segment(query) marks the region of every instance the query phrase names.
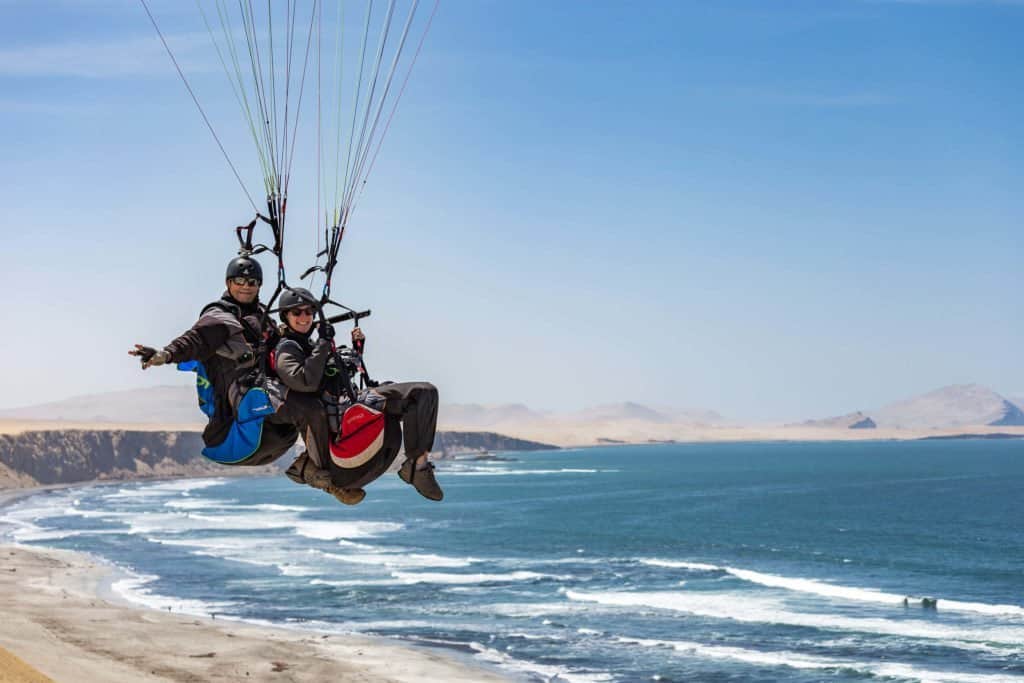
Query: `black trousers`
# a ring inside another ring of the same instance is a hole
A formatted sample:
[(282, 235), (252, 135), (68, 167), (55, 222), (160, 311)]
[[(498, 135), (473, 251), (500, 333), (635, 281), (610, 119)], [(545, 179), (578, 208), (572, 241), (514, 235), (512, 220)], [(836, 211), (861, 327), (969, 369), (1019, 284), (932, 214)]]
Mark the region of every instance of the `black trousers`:
[(386, 398), (384, 413), (401, 419), (405, 452), (407, 457), (414, 458), (433, 450), (437, 422), (439, 399), (438, 390), (433, 384), (427, 382), (387, 383), (372, 390)]
[(315, 394), (289, 391), (285, 401), (281, 404), (276, 413), (266, 418), (265, 422), (274, 425), (294, 425), (302, 437), (312, 462), (319, 468), (326, 469), (330, 460), (329, 447), (329, 432), (327, 415), (323, 404)]

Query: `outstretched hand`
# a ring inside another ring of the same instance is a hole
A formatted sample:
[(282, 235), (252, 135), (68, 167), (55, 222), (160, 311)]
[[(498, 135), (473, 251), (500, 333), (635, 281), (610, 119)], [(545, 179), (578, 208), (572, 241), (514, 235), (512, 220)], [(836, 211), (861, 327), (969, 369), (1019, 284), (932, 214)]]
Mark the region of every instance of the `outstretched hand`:
[(351, 333), (351, 337), (353, 344), (357, 344), (360, 342), (365, 341), (365, 335), (359, 327), (355, 327)]
[(140, 358), (141, 366), (144, 371), (150, 367), (163, 365), (167, 363), (169, 359), (169, 355), (164, 351), (159, 351), (153, 348), (139, 344), (135, 344), (133, 349), (128, 351), (129, 355), (135, 356)]

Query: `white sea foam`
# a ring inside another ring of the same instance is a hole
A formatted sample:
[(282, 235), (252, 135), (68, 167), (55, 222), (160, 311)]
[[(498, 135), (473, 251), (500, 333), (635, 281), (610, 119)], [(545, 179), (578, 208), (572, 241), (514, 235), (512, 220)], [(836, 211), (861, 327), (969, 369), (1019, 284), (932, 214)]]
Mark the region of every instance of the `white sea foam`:
[(1024, 629), (1015, 627), (980, 627), (951, 625), (916, 619), (889, 620), (880, 618), (858, 618), (832, 614), (789, 611), (778, 601), (719, 593), (657, 592), (586, 592), (566, 590), (567, 599), (621, 607), (638, 607), (676, 611), (705, 617), (751, 623), (766, 623), (829, 630), (849, 631), (925, 639), (944, 640), (945, 644), (963, 649), (988, 649), (978, 646), (984, 643), (998, 643), (1018, 649), (1024, 640)]
[(169, 539), (165, 538), (147, 537), (147, 541), (163, 545), (195, 549), (191, 553), (200, 556), (206, 556), (258, 566), (274, 567), (280, 574), (288, 576), (313, 576), (323, 574), (323, 570), (304, 564), (295, 562), (295, 558), (303, 552), (285, 547), (268, 547), (265, 539), (250, 537), (214, 537)]
[(528, 571), (517, 571), (495, 574), (482, 573), (472, 574), (440, 573), (433, 573), (425, 572), (421, 573), (401, 572), (397, 571), (390, 573), (393, 577), (405, 583), (469, 584), (529, 581), (544, 579), (560, 579), (564, 580), (571, 577), (546, 574)]
[(184, 479), (151, 484), (129, 488), (122, 488), (114, 493), (103, 495), (103, 499), (110, 500), (144, 498), (175, 495), (188, 495), (192, 491), (226, 484), (227, 479)]
[(111, 586), (112, 591), (126, 600), (154, 609), (198, 616), (207, 616), (220, 612), (238, 603), (231, 602), (208, 602), (175, 598), (154, 594), (151, 589), (146, 586), (159, 578), (153, 575), (142, 575), (131, 573), (128, 577), (113, 582)]
[(190, 498), (167, 500), (163, 505), (170, 508), (186, 510), (211, 509), (212, 508), (219, 509), (231, 506), (239, 501), (235, 499), (226, 500), (220, 499)]
[[(812, 579), (788, 577), (725, 566), (655, 559), (639, 559), (641, 563), (653, 566), (723, 572), (745, 581), (765, 586), (850, 601), (890, 605), (902, 605), (905, 595), (889, 593), (873, 589), (843, 586)], [(992, 604), (951, 600), (940, 597), (937, 609), (979, 613), (994, 616), (1024, 617), (1024, 608), (1016, 605)]]
[(223, 510), (228, 513), (237, 511), (254, 510), (269, 512), (303, 512), (312, 509), (304, 506), (295, 506), (275, 504), (242, 504), (236, 499), (190, 498), (168, 500), (163, 507), (185, 510), (195, 510), (212, 509)]
[(735, 661), (762, 667), (771, 667), (820, 670), (852, 670), (877, 676), (916, 680), (929, 683), (998, 683), (1013, 681), (1020, 682), (1021, 678), (994, 674), (970, 674), (923, 669), (909, 665), (897, 663), (877, 663), (858, 660), (832, 658), (787, 651), (765, 651), (725, 646), (716, 646), (687, 641), (673, 641), (619, 637), (614, 641), (625, 644), (657, 648), (669, 648), (682, 655), (696, 658)]
[(144, 512), (130, 516), (128, 521), (130, 533), (144, 535), (159, 533), (179, 534), (199, 530), (221, 530), (284, 529), (295, 527), (298, 523), (294, 515), (272, 514), (236, 514), (210, 515), (187, 511), (178, 512)]
[(37, 541), (53, 541), (73, 537), (107, 535), (115, 535), (123, 532), (108, 529), (98, 530), (80, 530), (46, 529), (30, 524), (24, 524), (11, 532), (12, 540), (17, 543), (23, 543)]
[(469, 647), (474, 650), (478, 658), (507, 670), (523, 673), (538, 674), (548, 681), (565, 681), (569, 683), (600, 683), (613, 679), (610, 674), (602, 672), (590, 672), (574, 670), (564, 666), (548, 665), (516, 659), (507, 653), (486, 646), (477, 642), (470, 642)]
[(698, 571), (724, 571), (724, 568), (709, 564), (682, 561), (642, 558), (636, 560), (642, 564), (659, 567), (688, 569)]
[(386, 586), (406, 585), (406, 582), (394, 578), (382, 579), (367, 578), (363, 579), (336, 580), (320, 579), (314, 579), (310, 581), (310, 585), (324, 585), (336, 587)]
[(352, 539), (371, 538), (392, 532), (398, 531), (404, 528), (402, 524), (387, 522), (348, 522), (332, 521), (298, 520), (291, 524), (298, 535), (320, 540)]
[(390, 568), (413, 568), (426, 567), (459, 568), (468, 566), (478, 560), (474, 558), (463, 558), (447, 557), (434, 554), (404, 553), (364, 552), (344, 554), (322, 552), (321, 555), (332, 560), (355, 564), (379, 566)]

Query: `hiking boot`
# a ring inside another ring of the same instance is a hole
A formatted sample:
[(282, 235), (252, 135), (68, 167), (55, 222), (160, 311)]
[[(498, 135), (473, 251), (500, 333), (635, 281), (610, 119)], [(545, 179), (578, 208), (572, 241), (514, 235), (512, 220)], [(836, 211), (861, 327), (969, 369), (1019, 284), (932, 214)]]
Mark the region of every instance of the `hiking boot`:
[(434, 475), (434, 464), (428, 460), (424, 468), (418, 469), (415, 463), (416, 458), (407, 458), (399, 470), (398, 474), (403, 481), (410, 484), (424, 497), (434, 501), (441, 501), (443, 497), (443, 492)]
[(361, 488), (343, 488), (332, 485), (324, 489), (338, 500), (344, 504), (349, 505), (355, 505), (359, 503), (365, 498), (366, 494), (365, 490)]
[(305, 484), (321, 490), (327, 490), (332, 484), (329, 471), (318, 468), (310, 459), (307, 452), (303, 452), (292, 464), (285, 473), (290, 479), (300, 484)]

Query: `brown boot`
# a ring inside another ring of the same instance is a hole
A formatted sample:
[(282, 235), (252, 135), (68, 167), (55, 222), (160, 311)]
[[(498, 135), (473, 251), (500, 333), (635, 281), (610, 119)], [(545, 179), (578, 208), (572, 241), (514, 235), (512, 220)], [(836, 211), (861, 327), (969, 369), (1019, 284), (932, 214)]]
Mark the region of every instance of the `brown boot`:
[(327, 490), (332, 485), (329, 471), (318, 468), (311, 460), (306, 452), (303, 452), (292, 464), (284, 474), (297, 483), (308, 485), (321, 490)]
[(356, 505), (362, 501), (366, 495), (365, 489), (359, 488), (343, 488), (332, 485), (325, 489), (338, 500), (344, 504), (349, 505)]
[(410, 484), (424, 497), (434, 501), (441, 501), (443, 497), (443, 492), (434, 475), (434, 464), (428, 461), (423, 469), (418, 469), (415, 463), (417, 458), (407, 458), (401, 467), (398, 473), (402, 480)]

